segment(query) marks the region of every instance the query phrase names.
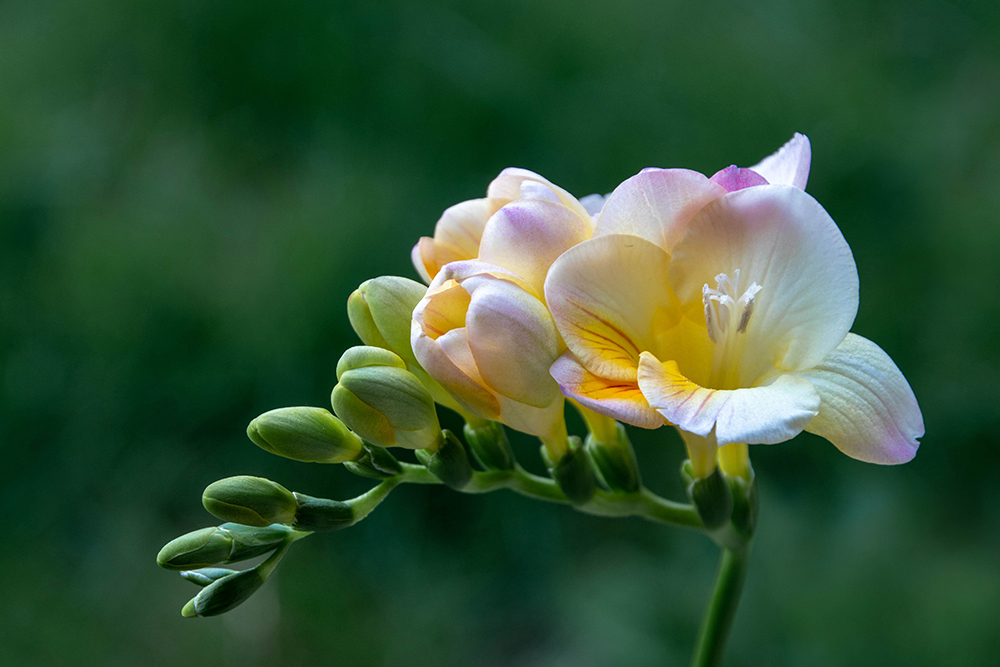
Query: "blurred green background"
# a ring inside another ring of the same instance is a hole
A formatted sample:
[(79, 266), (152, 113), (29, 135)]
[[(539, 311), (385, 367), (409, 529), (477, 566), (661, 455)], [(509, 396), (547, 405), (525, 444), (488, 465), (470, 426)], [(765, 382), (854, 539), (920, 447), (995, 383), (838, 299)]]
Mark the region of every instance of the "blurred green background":
[[(928, 434), (914, 463), (893, 469), (854, 462), (814, 436), (751, 451), (763, 492), (762, 516), (746, 592), (730, 644), (729, 665), (1000, 665), (1000, 409), (1000, 12), (995, 2), (615, 2), (275, 2), (168, 0), (5, 0), (0, 6), (0, 504), (5, 518), (0, 561), (0, 665), (492, 665), (628, 667), (686, 664), (718, 553), (702, 536), (628, 520), (597, 519), (508, 494), (468, 497), (439, 488), (404, 487), (357, 528), (297, 544), (267, 587), (228, 617), (189, 621), (178, 610), (197, 589), (153, 563), (158, 547), (182, 532), (213, 523), (198, 501), (205, 484), (233, 473), (261, 474), (308, 494), (347, 498), (369, 486), (343, 470), (271, 458), (244, 438), (247, 421), (273, 406), (327, 405), (339, 353), (354, 343), (344, 302), (357, 283), (383, 273), (415, 277), (408, 251), (448, 205), (483, 194), (490, 179), (506, 165), (532, 168), (578, 195), (607, 191), (644, 166), (687, 166), (710, 174), (730, 164), (751, 165), (800, 130), (811, 137), (814, 157), (809, 188), (838, 222), (855, 253), (863, 288), (855, 331), (880, 343), (904, 370), (922, 404)], [(677, 497), (680, 440), (666, 430), (633, 434), (649, 486)], [(540, 469), (534, 444), (517, 443), (528, 467)]]

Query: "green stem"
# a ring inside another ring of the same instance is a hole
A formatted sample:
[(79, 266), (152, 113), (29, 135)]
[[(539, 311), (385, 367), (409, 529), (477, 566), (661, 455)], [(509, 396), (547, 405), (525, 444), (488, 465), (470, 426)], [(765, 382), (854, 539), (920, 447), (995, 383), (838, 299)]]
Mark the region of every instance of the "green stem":
[[(644, 488), (633, 493), (625, 493), (598, 491), (590, 501), (574, 508), (585, 513), (600, 516), (619, 517), (636, 516), (659, 523), (695, 528), (702, 528), (702, 522), (693, 506), (667, 500)], [(473, 494), (486, 493), (505, 488), (534, 499), (569, 505), (568, 499), (552, 479), (529, 473), (517, 465), (513, 470), (480, 472), (474, 472), (471, 481), (461, 492)], [(404, 483), (429, 484), (441, 484), (440, 480), (422, 466), (403, 463), (403, 473), (398, 479)]]
[(708, 607), (701, 625), (692, 662), (692, 667), (717, 667), (721, 665), (727, 638), (735, 617), (746, 576), (750, 543), (737, 548), (723, 548), (719, 566)]
[(402, 476), (385, 479), (367, 492), (347, 502), (351, 506), (354, 511), (354, 523), (360, 521), (373, 511), (389, 494), (397, 485), (403, 481)]

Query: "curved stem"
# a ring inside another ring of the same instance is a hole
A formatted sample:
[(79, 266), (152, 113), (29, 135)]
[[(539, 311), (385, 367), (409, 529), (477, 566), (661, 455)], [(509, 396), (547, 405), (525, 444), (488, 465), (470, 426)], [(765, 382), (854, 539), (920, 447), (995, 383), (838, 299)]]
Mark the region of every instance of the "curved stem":
[(700, 629), (692, 662), (692, 667), (717, 667), (722, 664), (725, 646), (736, 613), (746, 576), (750, 543), (736, 548), (723, 548), (719, 566), (709, 603)]

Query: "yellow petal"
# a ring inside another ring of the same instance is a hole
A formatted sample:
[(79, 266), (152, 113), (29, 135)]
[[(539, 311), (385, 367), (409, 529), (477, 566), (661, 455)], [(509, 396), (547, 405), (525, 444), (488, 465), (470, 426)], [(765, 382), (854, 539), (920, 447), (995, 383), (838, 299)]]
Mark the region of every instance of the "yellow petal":
[(662, 416), (651, 407), (643, 395), (636, 381), (620, 380), (610, 380), (594, 375), (587, 370), (567, 351), (551, 366), (551, 373), (564, 393), (593, 411), (631, 425), (651, 429), (660, 427), (666, 423)]

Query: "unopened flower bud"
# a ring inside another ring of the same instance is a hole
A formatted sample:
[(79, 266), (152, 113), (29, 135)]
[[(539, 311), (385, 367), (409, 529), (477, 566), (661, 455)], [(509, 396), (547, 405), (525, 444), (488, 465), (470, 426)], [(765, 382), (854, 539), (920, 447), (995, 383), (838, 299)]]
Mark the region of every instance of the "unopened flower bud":
[(272, 410), (261, 415), (252, 421), (247, 429), (248, 436), (256, 445), (273, 454), (304, 462), (339, 463), (352, 460), (361, 453), (362, 441), (337, 418), (325, 409), (313, 407), (291, 407)]
[(706, 529), (713, 530), (722, 526), (731, 519), (734, 506), (733, 497), (729, 484), (720, 470), (716, 468), (706, 477), (693, 479), (687, 488), (687, 493), (698, 513)]
[(170, 570), (187, 570), (201, 568), (223, 562), (230, 558), (233, 548), (233, 540), (228, 531), (215, 527), (209, 527), (188, 533), (172, 540), (161, 549), (157, 556), (157, 565)]
[(223, 577), (211, 583), (204, 588), (182, 609), (182, 615), (186, 617), (207, 617), (221, 614), (231, 610), (249, 598), (267, 580), (263, 573), (256, 568), (240, 571)]
[(616, 423), (616, 432), (612, 435), (613, 440), (609, 442), (600, 441), (593, 433), (587, 436), (585, 446), (588, 453), (593, 461), (597, 473), (608, 489), (628, 493), (637, 492), (641, 484), (641, 480), (636, 457), (623, 425)]
[(440, 429), (433, 398), (417, 377), (407, 370), (401, 358), (386, 350), (374, 347), (360, 346), (346, 351), (337, 367), (339, 384), (333, 390), (331, 398), (335, 412), (351, 429), (367, 441), (383, 447), (396, 446), (412, 449), (434, 447), (440, 440)]
[[(577, 505), (585, 504), (592, 498), (596, 490), (596, 482), (591, 462), (586, 449), (582, 445), (579, 437), (571, 436), (569, 440), (569, 447), (565, 454), (550, 468), (551, 475), (571, 503)], [(545, 446), (541, 451), (546, 452)]]
[(313, 497), (296, 492), (294, 495), (298, 505), (293, 525), (296, 530), (316, 532), (337, 530), (351, 526), (357, 519), (354, 510), (350, 504), (342, 501)]
[(361, 454), (355, 461), (345, 463), (344, 467), (356, 475), (374, 479), (387, 479), (401, 474), (402, 468), (400, 464), (390, 452), (384, 448), (366, 443)]
[(203, 569), (184, 571), (180, 572), (181, 577), (190, 582), (202, 587), (206, 586), (221, 578), (239, 572), (236, 570), (221, 568), (201, 568)]
[(417, 365), (410, 344), (412, 311), (427, 291), (426, 285), (404, 278), (393, 276), (383, 276), (363, 282), (348, 300), (348, 315), (353, 328), (366, 345), (385, 348), (394, 352), (410, 364)]
[(434, 450), (417, 450), (416, 455), (429, 471), (437, 477), (446, 485), (453, 489), (460, 490), (466, 486), (470, 480), (473, 472), (464, 447), (459, 439), (451, 431), (446, 430), (442, 432), (443, 438), (438, 448)]
[(292, 492), (279, 484), (263, 478), (248, 476), (235, 476), (212, 483), (205, 489), (202, 500), (206, 509), (219, 519), (245, 525), (263, 527), (272, 524), (287, 524), (292, 522), (296, 514), (297, 504)]
[(513, 469), (515, 459), (505, 430), (502, 424), (495, 422), (489, 422), (484, 426), (476, 427), (466, 424), (464, 428), (465, 438), (474, 457), (483, 467), (489, 470), (508, 470)]
[(254, 527), (233, 523), (226, 523), (220, 526), (220, 530), (226, 530), (233, 539), (233, 550), (231, 556), (226, 562), (237, 562), (250, 559), (270, 552), (283, 544), (291, 537), (293, 530), (289, 527), (277, 524), (273, 524), (266, 527)]

